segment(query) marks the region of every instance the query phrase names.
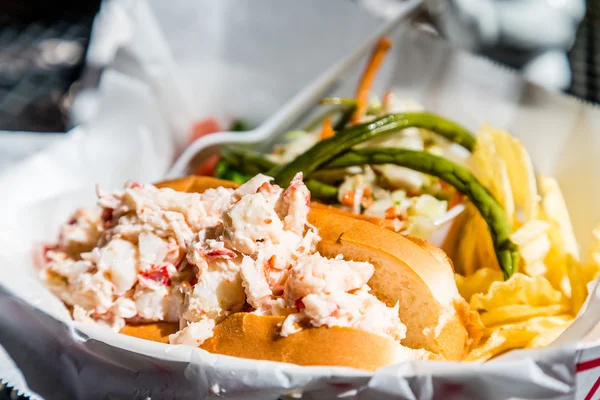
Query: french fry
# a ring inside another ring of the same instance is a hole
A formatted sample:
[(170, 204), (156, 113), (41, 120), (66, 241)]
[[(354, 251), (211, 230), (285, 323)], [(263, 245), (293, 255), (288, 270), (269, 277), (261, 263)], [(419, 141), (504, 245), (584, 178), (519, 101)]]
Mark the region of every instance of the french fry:
[(355, 111), (351, 118), (351, 122), (356, 124), (360, 121), (368, 106), (368, 99), (371, 87), (375, 79), (375, 77), (383, 62), (387, 53), (393, 44), (390, 39), (384, 37), (379, 40), (374, 50), (373, 51), (357, 87), (356, 92), (356, 96), (357, 106)]

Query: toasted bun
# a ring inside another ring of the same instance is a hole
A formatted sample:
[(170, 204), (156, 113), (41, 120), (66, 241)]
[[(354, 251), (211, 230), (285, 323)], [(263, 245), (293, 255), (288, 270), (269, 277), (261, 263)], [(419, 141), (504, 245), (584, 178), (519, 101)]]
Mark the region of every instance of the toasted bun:
[(309, 222), (318, 228), (321, 239), (317, 248), (323, 256), (332, 257), (342, 253), (346, 259), (357, 261), (368, 261), (376, 267), (374, 275), (368, 283), (375, 295), (391, 307), (399, 301), (400, 307), (399, 312), (401, 321), (407, 326), (407, 336), (402, 344), (412, 348), (423, 348), (448, 360), (461, 360), (480, 337), (482, 326), (477, 313), (468, 314), (463, 306), (465, 301), (458, 293), (451, 264), (443, 251), (428, 242), (414, 238), (408, 238), (364, 221), (329, 212), (324, 209), (312, 209), (309, 215)]
[(160, 182), (154, 185), (159, 188), (170, 188), (177, 191), (192, 193), (201, 193), (208, 189), (220, 187), (229, 188), (237, 188), (239, 184), (229, 181), (221, 180), (216, 178), (204, 176), (194, 176), (190, 177), (184, 177)]
[[(481, 335), (482, 325), (477, 312), (472, 312), (457, 290), (451, 263), (443, 251), (425, 241), (405, 237), (371, 223), (337, 213), (332, 213), (325, 207), (312, 207), (308, 221), (317, 228), (322, 239), (317, 248), (324, 256), (333, 257), (342, 253), (347, 260), (372, 262), (375, 266), (375, 274), (369, 282), (373, 294), (392, 307), (400, 301), (400, 319), (407, 327), (407, 337), (401, 344), (414, 349), (424, 349), (430, 352), (428, 358), (451, 360), (463, 360), (470, 346), (474, 346)], [(247, 358), (289, 362), (302, 365), (338, 365), (370, 370), (396, 362), (402, 354), (402, 348), (393, 340), (366, 332), (347, 328), (308, 328), (286, 338), (278, 336), (279, 325), (284, 317), (269, 317), (237, 312), (228, 317), (215, 328), (213, 337), (200, 346), (210, 352)], [(207, 177), (187, 177), (157, 184), (158, 187), (169, 187), (179, 191), (198, 192), (219, 186), (236, 187), (234, 183)], [(128, 335), (167, 343), (169, 334), (177, 330), (177, 325), (159, 324), (127, 325), (122, 332)]]
[(319, 209), (324, 210), (330, 213), (333, 213), (368, 222), (376, 225), (380, 227), (388, 229), (394, 231), (395, 227), (393, 221), (387, 219), (369, 216), (361, 214), (355, 214), (349, 211), (347, 211), (328, 205), (316, 202), (311, 202), (311, 209)]
[[(245, 358), (293, 363), (300, 365), (344, 366), (367, 370), (374, 370), (406, 359), (408, 350), (399, 345), (396, 341), (370, 333), (349, 328), (335, 327), (308, 328), (287, 337), (280, 337), (280, 325), (286, 317), (279, 316), (262, 316), (246, 313), (235, 313), (216, 326), (212, 337), (199, 347), (209, 352)], [(423, 359), (435, 359), (435, 355), (423, 353)]]
[(147, 340), (164, 343), (169, 343), (169, 335), (176, 333), (179, 329), (179, 323), (159, 322), (154, 323), (128, 324), (119, 332), (121, 333), (130, 336), (136, 337)]

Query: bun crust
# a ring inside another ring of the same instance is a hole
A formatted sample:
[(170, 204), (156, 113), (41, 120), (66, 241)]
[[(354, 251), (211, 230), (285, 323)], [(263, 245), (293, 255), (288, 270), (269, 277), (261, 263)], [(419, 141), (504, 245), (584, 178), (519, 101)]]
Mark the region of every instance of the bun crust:
[(121, 333), (130, 336), (136, 337), (147, 340), (169, 344), (169, 335), (176, 333), (179, 329), (179, 323), (161, 322), (155, 322), (153, 323), (128, 324), (119, 332)]
[[(342, 253), (347, 260), (372, 262), (376, 267), (374, 275), (368, 283), (375, 295), (390, 306), (400, 302), (400, 319), (407, 327), (407, 336), (401, 344), (414, 349), (426, 349), (427, 359), (462, 360), (470, 347), (475, 346), (481, 335), (482, 326), (478, 313), (474, 312), (459, 294), (455, 283), (452, 265), (444, 252), (428, 242), (403, 236), (369, 222), (330, 211), (328, 206), (311, 207), (309, 222), (317, 228), (322, 239), (317, 249), (323, 256), (334, 257)], [(210, 352), (247, 358), (287, 362), (303, 365), (338, 365), (370, 370), (397, 362), (403, 348), (394, 341), (378, 335), (347, 328), (308, 328), (285, 338), (279, 336), (279, 326), (285, 317), (261, 316), (245, 313), (235, 313), (216, 326), (212, 337), (200, 347)], [(235, 188), (237, 184), (208, 177), (186, 177), (156, 184), (157, 187), (169, 187), (177, 191), (198, 192), (220, 186)], [(177, 324), (158, 323), (126, 326), (121, 332), (128, 335), (161, 342), (168, 343), (168, 335), (177, 331)]]
[(309, 222), (317, 227), (322, 239), (318, 246), (320, 253), (328, 257), (334, 257), (338, 254), (342, 254), (348, 259), (356, 261), (367, 261), (375, 265), (375, 272), (368, 284), (376, 296), (390, 306), (400, 303), (399, 315), (401, 320), (407, 327), (407, 336), (401, 343), (412, 348), (423, 348), (448, 360), (463, 360), (474, 341), (466, 327), (467, 323), (476, 326), (481, 324), (476, 313), (467, 316), (465, 322), (456, 309), (456, 304), (464, 302), (457, 289), (452, 267), (442, 251), (428, 242), (413, 238), (409, 238), (366, 222), (330, 212), (323, 209), (312, 209), (309, 215)]
[[(286, 317), (278, 316), (262, 316), (246, 313), (235, 313), (215, 327), (213, 337), (207, 340), (200, 347), (209, 352), (251, 359), (285, 362), (309, 366), (343, 366), (367, 370), (375, 370), (380, 367), (394, 364), (402, 359), (403, 349), (394, 340), (370, 333), (349, 328), (333, 327), (308, 328), (284, 338), (279, 335), (280, 325)], [(427, 354), (424, 358), (434, 356)]]

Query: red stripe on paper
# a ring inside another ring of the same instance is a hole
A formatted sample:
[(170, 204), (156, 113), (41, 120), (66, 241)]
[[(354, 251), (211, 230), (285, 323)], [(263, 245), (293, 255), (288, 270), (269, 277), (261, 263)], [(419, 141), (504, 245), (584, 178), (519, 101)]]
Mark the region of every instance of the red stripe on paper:
[(586, 396), (584, 400), (591, 400), (596, 392), (600, 386), (600, 376), (595, 382), (594, 384)]
[(596, 358), (591, 360), (579, 363), (576, 365), (576, 369), (577, 373), (585, 371), (591, 369), (595, 368), (600, 367), (600, 358)]

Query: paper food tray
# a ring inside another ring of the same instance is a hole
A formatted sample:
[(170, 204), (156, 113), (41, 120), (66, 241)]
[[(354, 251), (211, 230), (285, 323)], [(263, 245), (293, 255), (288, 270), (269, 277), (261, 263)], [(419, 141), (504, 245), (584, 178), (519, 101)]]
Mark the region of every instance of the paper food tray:
[[(182, 86), (205, 100), (190, 102), (198, 107), (187, 121), (208, 115), (242, 116), (258, 124), (309, 79), (293, 66), (311, 66), (296, 54), (327, 54), (327, 46), (338, 44), (310, 41), (315, 49), (297, 47), (279, 48), (278, 58), (292, 60), (289, 74), (271, 72), (274, 82), (284, 82), (287, 75), (292, 81), (282, 92), (277, 84), (261, 86), (264, 81), (245, 81), (246, 72), (229, 79), (231, 71), (256, 71), (252, 65), (241, 62), (210, 77), (217, 81), (207, 88), (205, 80), (191, 79), (202, 59), (190, 60), (186, 74), (167, 76), (184, 69), (185, 57), (168, 65), (152, 64), (144, 51), (127, 52), (139, 44), (131, 41), (117, 51), (112, 68), (103, 75), (96, 114), (61, 142), (0, 175), (0, 213), (3, 228), (0, 233), (0, 342), (25, 376), (30, 387), (42, 395), (60, 390), (65, 398), (203, 398), (207, 397), (273, 399), (290, 392), (303, 392), (305, 398), (331, 398), (353, 395), (358, 398), (445, 398), (484, 398), (488, 399), (574, 397), (576, 360), (582, 355), (579, 342), (600, 318), (596, 292), (592, 299), (593, 304), (563, 337), (562, 344), (539, 350), (516, 351), (482, 365), (465, 363), (408, 362), (379, 370), (374, 374), (343, 368), (313, 367), (240, 359), (210, 354), (195, 348), (148, 342), (71, 321), (65, 307), (39, 282), (31, 260), (31, 247), (37, 242), (54, 240), (58, 227), (77, 206), (93, 204), (93, 187), (96, 182), (109, 189), (119, 187), (127, 178), (146, 182), (159, 180), (172, 161), (180, 132), (176, 127), (181, 115), (164, 105), (186, 103), (189, 98), (161, 90), (167, 80), (181, 80)], [(600, 177), (600, 160), (595, 156), (600, 150), (600, 112), (570, 98), (552, 94), (522, 81), (518, 76), (405, 27), (394, 34), (394, 49), (381, 74), (375, 90), (394, 88), (401, 97), (413, 97), (431, 111), (441, 113), (475, 130), (484, 120), (511, 131), (525, 143), (539, 172), (556, 176), (564, 190), (578, 238), (584, 247), (589, 241), (590, 231), (600, 219), (599, 191), (594, 184)], [(143, 2), (121, 2), (130, 7), (125, 21), (149, 21), (151, 16), (165, 30), (179, 7), (171, 1), (167, 10), (152, 2), (148, 8)], [(171, 54), (191, 53), (196, 37), (166, 31), (166, 47)], [(276, 20), (271, 27), (252, 30), (255, 51), (292, 24)], [(272, 101), (272, 105), (254, 110), (253, 97), (244, 98), (244, 93), (261, 93)], [(182, 1), (182, 12), (198, 16), (207, 3)], [(257, 1), (254, 12), (271, 15), (277, 2)], [(236, 21), (230, 1), (217, 10), (221, 18)], [(355, 83), (356, 70), (336, 90), (347, 94)], [(308, 26), (316, 14), (313, 9), (296, 12)], [(220, 47), (233, 34), (213, 28)], [(328, 29), (343, 29), (343, 21), (332, 19)], [(242, 90), (228, 87), (228, 82), (244, 85)], [(239, 108), (233, 107), (229, 99), (238, 96)], [(583, 391), (594, 385), (582, 379)], [(593, 356), (596, 346), (582, 352)], [(219, 101), (207, 104), (212, 95)]]

